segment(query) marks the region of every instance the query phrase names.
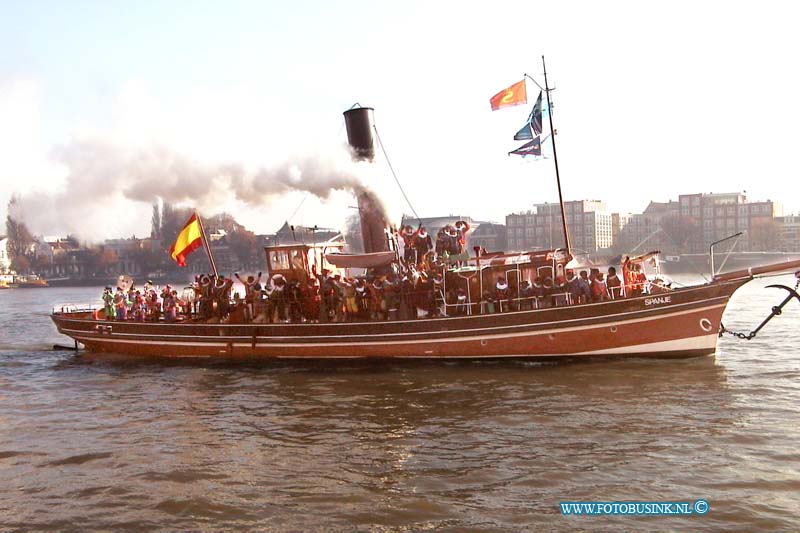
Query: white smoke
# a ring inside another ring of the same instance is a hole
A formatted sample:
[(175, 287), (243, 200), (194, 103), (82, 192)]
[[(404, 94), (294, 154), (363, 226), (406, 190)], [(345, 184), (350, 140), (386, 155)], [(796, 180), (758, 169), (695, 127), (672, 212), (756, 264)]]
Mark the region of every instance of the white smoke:
[[(173, 204), (196, 207), (205, 214), (216, 214), (233, 200), (253, 208), (269, 206), (287, 193), (293, 191), (306, 191), (322, 199), (328, 198), (334, 190), (354, 191), (369, 188), (366, 182), (373, 181), (377, 168), (367, 163), (352, 162), (348, 146), (343, 144), (328, 150), (318, 150), (315, 154), (291, 156), (279, 162), (250, 169), (236, 162), (203, 163), (163, 146), (155, 146), (132, 148), (100, 140), (82, 140), (53, 150), (52, 159), (64, 169), (63, 184), (57, 190), (41, 191), (20, 195), (21, 210), (28, 226), (37, 233), (69, 233), (90, 241), (124, 234), (120, 233), (130, 225), (130, 217), (139, 217), (145, 229), (149, 221), (150, 206), (159, 199)], [(342, 213), (342, 222), (348, 213)]]
[[(235, 90), (214, 93), (196, 92), (176, 102), (162, 102), (152, 96), (144, 85), (133, 83), (124, 87), (109, 114), (111, 125), (101, 130), (84, 121), (76, 128), (72, 139), (53, 148), (43, 142), (42, 90), (36, 83), (0, 83), (0, 139), (9, 150), (0, 160), (0, 180), (3, 184), (3, 207), (12, 193), (19, 196), (19, 216), (36, 235), (73, 235), (88, 241), (149, 234), (152, 204), (159, 199), (181, 206), (198, 208), (205, 216), (225, 211), (251, 221), (256, 231), (273, 231), (295, 210), (286, 204), (287, 192), (306, 191), (321, 201), (307, 201), (293, 223), (328, 225), (341, 229), (355, 202), (350, 192), (367, 187), (392, 207), (398, 192), (385, 165), (353, 162), (343, 135), (343, 120), (338, 112), (332, 112), (324, 122), (330, 129), (312, 128), (278, 104), (264, 102), (261, 94)], [(396, 208), (389, 219), (399, 221), (400, 210)]]

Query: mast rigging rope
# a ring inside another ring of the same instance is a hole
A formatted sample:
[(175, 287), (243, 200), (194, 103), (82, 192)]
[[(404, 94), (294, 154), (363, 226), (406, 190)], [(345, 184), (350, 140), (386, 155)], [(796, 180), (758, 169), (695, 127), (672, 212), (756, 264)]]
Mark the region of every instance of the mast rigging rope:
[(412, 211), (420, 226), (422, 223), (421, 219), (414, 208), (404, 190), (397, 176), (389, 159), (383, 143), (378, 132), (377, 126), (373, 125), (374, 130), (379, 144), (386, 160), (390, 170), (400, 190), (408, 205)]

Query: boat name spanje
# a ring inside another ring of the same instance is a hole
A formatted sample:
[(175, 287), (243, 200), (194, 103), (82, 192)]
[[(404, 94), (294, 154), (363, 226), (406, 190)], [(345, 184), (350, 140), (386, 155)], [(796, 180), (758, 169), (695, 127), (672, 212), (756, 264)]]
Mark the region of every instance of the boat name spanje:
[(666, 304), (671, 303), (671, 296), (661, 296), (659, 297), (647, 298), (644, 302), (646, 306)]

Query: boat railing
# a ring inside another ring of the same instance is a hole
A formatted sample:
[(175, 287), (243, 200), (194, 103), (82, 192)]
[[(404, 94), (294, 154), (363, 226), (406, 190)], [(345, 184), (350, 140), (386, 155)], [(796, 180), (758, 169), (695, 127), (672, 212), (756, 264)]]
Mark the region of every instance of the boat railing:
[(102, 304), (95, 304), (81, 303), (77, 304), (71, 303), (61, 303), (53, 306), (52, 309), (52, 314), (66, 314), (86, 312), (94, 312), (104, 308)]
[[(716, 266), (715, 268), (714, 248), (715, 246), (731, 239), (737, 238), (737, 243), (739, 237), (744, 233), (740, 231), (740, 232), (728, 236), (722, 239), (712, 242), (709, 247), (709, 260), (712, 280), (717, 277)], [(722, 268), (736, 245), (736, 241), (728, 252), (723, 263)]]
[[(477, 302), (468, 301), (464, 302), (445, 303), (439, 307), (444, 309), (443, 316), (461, 316), (465, 315), (469, 316), (474, 314), (473, 307), (478, 306), (478, 314), (491, 314), (497, 312), (506, 312), (512, 310), (535, 310), (552, 307), (559, 307), (572, 306), (574, 303), (572, 294), (568, 292), (561, 292), (552, 294), (545, 296), (539, 296), (519, 297), (495, 300), (489, 302), (484, 300)], [(551, 304), (545, 305), (545, 302), (552, 302)]]

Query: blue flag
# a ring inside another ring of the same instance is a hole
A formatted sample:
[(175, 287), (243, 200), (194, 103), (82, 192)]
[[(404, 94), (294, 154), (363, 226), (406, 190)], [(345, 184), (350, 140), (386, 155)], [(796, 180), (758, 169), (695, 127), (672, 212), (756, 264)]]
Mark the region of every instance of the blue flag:
[(514, 140), (518, 141), (525, 140), (533, 140), (533, 135), (530, 124), (526, 123), (514, 136)]
[(529, 123), (533, 130), (537, 135), (542, 133), (542, 93), (541, 90), (529, 118)]
[(523, 156), (542, 156), (541, 148), (541, 144), (539, 136), (536, 136), (533, 140), (514, 150), (508, 153), (509, 155), (513, 154)]
[(540, 90), (540, 93), (526, 123), (514, 136), (514, 140), (531, 140), (534, 138), (534, 134), (538, 135), (542, 133), (542, 94)]

